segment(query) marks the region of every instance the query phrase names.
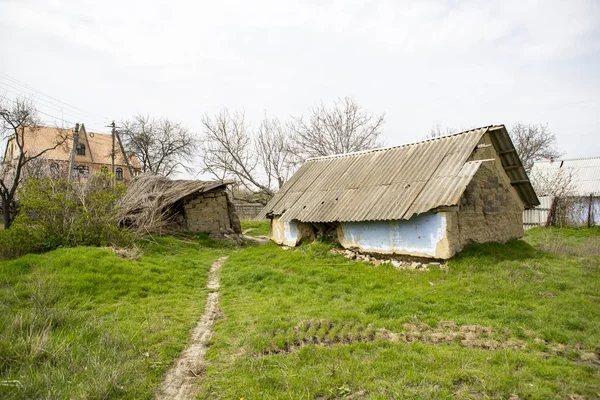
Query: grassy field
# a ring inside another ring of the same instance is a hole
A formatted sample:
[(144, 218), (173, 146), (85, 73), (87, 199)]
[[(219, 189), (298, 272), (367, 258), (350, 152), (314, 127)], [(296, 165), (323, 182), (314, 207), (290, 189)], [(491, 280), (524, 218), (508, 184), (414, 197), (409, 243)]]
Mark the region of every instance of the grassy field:
[(222, 306), (224, 318), (218, 322), (209, 355), (209, 368), (202, 382), (201, 398), (292, 399), (374, 398), (536, 398), (595, 398), (600, 396), (600, 377), (598, 359), (600, 340), (600, 230), (533, 230), (524, 239), (506, 244), (473, 245), (448, 263), (448, 270), (432, 269), (426, 272), (404, 271), (352, 261), (330, 254), (328, 244), (316, 243), (285, 251), (272, 244), (232, 254), (222, 270)]
[(242, 231), (247, 232), (246, 235), (249, 236), (268, 236), (270, 232), (270, 225), (268, 221), (260, 221), (246, 220), (242, 220), (241, 223), (242, 227)]
[[(529, 231), (525, 239), (505, 244), (472, 245), (442, 269), (407, 271), (353, 261), (330, 254), (328, 243), (314, 243), (285, 251), (271, 243), (261, 246), (237, 248), (204, 237), (165, 237), (139, 244), (143, 254), (139, 260), (118, 258), (110, 249), (92, 248), (59, 249), (49, 253), (0, 262), (0, 398), (101, 398), (152, 399), (164, 373), (183, 348), (203, 309), (209, 265), (220, 256), (230, 255), (221, 272), (222, 318), (217, 323), (208, 356), (209, 367), (199, 383), (200, 399), (285, 399), (496, 398), (597, 398), (600, 394), (600, 229), (550, 229)], [(243, 229), (253, 227), (256, 235), (268, 234), (268, 223), (243, 223)]]
[(212, 261), (232, 251), (232, 247), (209, 240), (206, 236), (182, 238), (159, 238), (154, 242), (140, 243), (144, 255), (137, 261), (117, 257), (110, 249), (84, 248), (59, 249), (45, 254), (25, 256), (16, 260), (0, 262), (0, 399), (45, 398), (49, 399), (76, 398), (102, 399), (115, 398), (137, 399), (152, 398), (164, 372), (186, 344), (190, 330), (202, 313), (207, 292), (206, 287), (207, 274)]

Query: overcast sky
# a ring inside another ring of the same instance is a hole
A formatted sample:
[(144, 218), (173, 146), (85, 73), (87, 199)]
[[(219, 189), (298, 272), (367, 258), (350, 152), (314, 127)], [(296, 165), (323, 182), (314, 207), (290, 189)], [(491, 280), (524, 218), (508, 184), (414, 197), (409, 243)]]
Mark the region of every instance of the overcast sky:
[(85, 122), (87, 127), (100, 132), (110, 119), (120, 120), (137, 113), (171, 117), (200, 132), (201, 114), (217, 112), (222, 107), (245, 110), (248, 122), (256, 125), (265, 113), (284, 119), (304, 113), (316, 102), (330, 103), (338, 97), (350, 96), (373, 113), (386, 112), (384, 139), (388, 146), (422, 139), (436, 122), (448, 127), (465, 128), (494, 124), (547, 123), (558, 139), (558, 145), (568, 158), (600, 156), (600, 0), (547, 1), (512, 0), (490, 1), (322, 1), (318, 0), (296, 1), (275, 0), (255, 1), (87, 1), (54, 1), (0, 0), (0, 94), (11, 96), (26, 90), (10, 77), (81, 110), (77, 110), (38, 94), (41, 111), (70, 122)]

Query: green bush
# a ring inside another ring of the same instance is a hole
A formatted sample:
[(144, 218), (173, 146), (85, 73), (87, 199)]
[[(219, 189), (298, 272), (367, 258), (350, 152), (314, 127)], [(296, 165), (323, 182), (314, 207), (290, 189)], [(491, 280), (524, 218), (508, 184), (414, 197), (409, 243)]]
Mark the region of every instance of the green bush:
[(19, 194), (19, 212), (10, 229), (0, 232), (0, 257), (7, 258), (32, 253), (50, 250), (62, 246), (76, 246), (80, 245), (99, 246), (113, 245), (118, 246), (132, 245), (133, 237), (127, 230), (119, 228), (116, 220), (117, 204), (125, 193), (124, 185), (113, 185), (111, 175), (106, 173), (101, 173), (93, 176), (85, 182), (73, 184), (61, 179), (48, 178), (40, 180), (32, 178), (26, 182)]

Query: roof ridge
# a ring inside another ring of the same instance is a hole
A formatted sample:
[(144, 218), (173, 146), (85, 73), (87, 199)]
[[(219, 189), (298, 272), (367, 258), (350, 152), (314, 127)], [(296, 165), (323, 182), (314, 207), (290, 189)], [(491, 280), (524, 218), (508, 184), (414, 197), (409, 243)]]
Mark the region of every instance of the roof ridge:
[(600, 155), (595, 157), (585, 157), (571, 158), (565, 159), (561, 158), (552, 160), (544, 160), (535, 162), (534, 164), (561, 162), (566, 161), (572, 161), (591, 160), (600, 159)]
[(308, 158), (306, 162), (315, 160), (319, 160), (335, 158), (339, 158), (347, 156), (352, 156), (366, 154), (374, 152), (385, 151), (393, 149), (407, 147), (452, 137), (483, 129), (487, 129), (503, 127), (505, 125), (490, 125), (464, 131), (438, 137), (429, 138), (421, 141), (402, 144), (371, 149), (346, 153), (315, 157)]

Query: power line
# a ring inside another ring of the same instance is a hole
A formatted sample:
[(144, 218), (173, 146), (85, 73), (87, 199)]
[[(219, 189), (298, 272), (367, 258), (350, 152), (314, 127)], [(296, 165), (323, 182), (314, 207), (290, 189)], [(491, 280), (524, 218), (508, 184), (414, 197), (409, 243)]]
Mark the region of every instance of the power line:
[[(88, 121), (92, 121), (101, 125), (106, 124), (108, 120), (102, 120), (78, 113), (76, 113), (68, 109), (56, 108), (61, 106), (60, 105), (56, 105), (48, 102), (44, 99), (37, 98), (37, 95), (34, 101), (45, 108), (48, 108), (56, 112), (65, 114), (70, 115), (79, 119)], [(23, 95), (26, 92), (12, 90), (12, 89), (20, 90), (11, 86), (11, 89), (5, 83), (0, 81), (0, 88), (17, 96)]]
[[(47, 116), (66, 123), (71, 125), (75, 125), (75, 123), (55, 116), (44, 112), (39, 110), (36, 110), (36, 112)], [(18, 102), (12, 99), (7, 99), (10, 101), (14, 103), (14, 104), (18, 104)]]
[[(109, 120), (100, 120), (91, 118), (88, 116), (84, 116), (78, 113), (76, 114), (68, 110), (67, 116), (68, 115), (72, 116), (87, 122), (86, 126), (91, 130), (95, 131), (99, 133), (106, 132), (106, 128), (98, 128), (97, 125), (103, 127), (107, 124)], [(74, 123), (66, 119), (68, 117), (57, 117), (40, 109), (40, 107), (37, 107), (36, 111), (42, 114), (50, 117), (60, 121), (66, 122), (73, 125)], [(42, 103), (43, 106), (53, 110), (60, 113), (65, 113), (65, 110), (52, 107), (46, 103)], [(3, 89), (18, 96), (23, 94), (25, 92), (16, 92), (5, 87)], [(35, 101), (37, 102), (45, 99), (36, 99)], [(14, 103), (16, 102), (11, 99), (7, 99)], [(0, 81), (0, 85), (2, 84), (7, 85)], [(90, 125), (90, 119), (92, 123)], [(14, 88), (18, 90), (20, 89)]]
[[(57, 112), (61, 113), (65, 113), (67, 110), (66, 114), (82, 118), (80, 119), (91, 120), (97, 123), (104, 124), (107, 122), (85, 116), (78, 113), (74, 113), (68, 110), (56, 108), (53, 104), (47, 102), (43, 99), (37, 99), (34, 101), (41, 103), (45, 107)], [(19, 92), (15, 91), (20, 89), (8, 85), (5, 83), (0, 81), (0, 87), (9, 92), (17, 96), (23, 94), (23, 92)]]
[[(37, 93), (63, 105), (64, 106), (58, 106), (62, 108), (68, 107), (75, 111), (71, 114), (78, 114), (86, 118), (91, 119), (95, 119), (102, 122), (104, 125), (105, 121), (109, 121), (112, 119), (97, 115), (94, 117), (90, 116), (87, 111), (79, 107), (72, 105), (47, 94), (7, 74), (1, 71), (0, 72), (0, 78), (7, 80), (11, 83), (18, 85), (32, 92)], [(20, 90), (23, 94), (26, 91), (10, 86), (15, 89)], [(3, 83), (6, 85), (8, 84), (5, 82)]]
[(0, 71), (0, 74), (19, 85), (24, 87), (30, 90), (31, 91), (36, 92), (54, 100), (67, 106), (75, 109), (79, 109), (81, 111), (85, 111), (80, 108), (69, 104), (53, 97), (44, 93), (39, 90), (34, 88), (15, 78), (5, 73)]

